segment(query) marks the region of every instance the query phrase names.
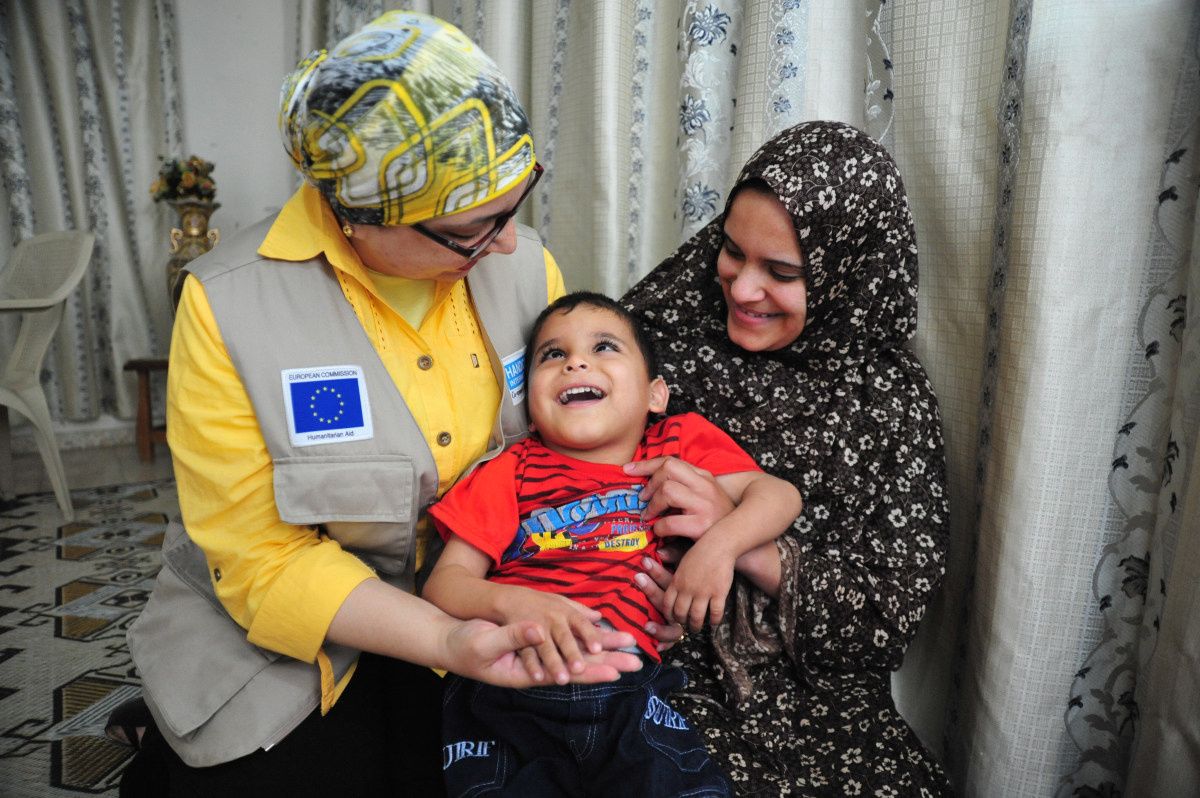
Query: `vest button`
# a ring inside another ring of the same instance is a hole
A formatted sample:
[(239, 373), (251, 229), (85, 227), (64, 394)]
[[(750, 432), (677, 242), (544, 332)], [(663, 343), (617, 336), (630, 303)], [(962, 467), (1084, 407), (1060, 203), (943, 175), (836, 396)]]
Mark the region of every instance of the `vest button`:
[(440, 432), (437, 437), (437, 442), (439, 445), (444, 447), (449, 446), (452, 440), (450, 433), (446, 432)]
[(428, 370), (432, 368), (433, 364), (433, 359), (427, 355), (421, 355), (417, 360), (418, 367), (422, 370)]

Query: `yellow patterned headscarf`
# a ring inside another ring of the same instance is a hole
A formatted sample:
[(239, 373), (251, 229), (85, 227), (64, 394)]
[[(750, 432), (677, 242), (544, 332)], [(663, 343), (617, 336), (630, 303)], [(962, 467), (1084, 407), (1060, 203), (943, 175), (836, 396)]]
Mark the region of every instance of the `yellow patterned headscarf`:
[(410, 224), (476, 207), (520, 184), (533, 168), (534, 155), (528, 120), (510, 84), (493, 61), (457, 28), (435, 17), (396, 10), (385, 14), (338, 43), (330, 52), (314, 51), (286, 78), (281, 91), (280, 128), (287, 150), (306, 179), (320, 190), (340, 219), (359, 224)]

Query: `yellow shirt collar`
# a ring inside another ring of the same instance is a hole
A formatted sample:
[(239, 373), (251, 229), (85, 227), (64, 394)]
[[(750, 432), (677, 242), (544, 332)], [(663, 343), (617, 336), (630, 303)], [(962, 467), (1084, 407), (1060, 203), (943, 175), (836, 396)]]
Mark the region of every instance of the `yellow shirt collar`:
[(317, 189), (306, 183), (301, 186), (282, 208), (258, 250), (258, 254), (271, 259), (291, 261), (307, 261), (322, 255), (337, 269), (352, 276), (365, 285), (372, 285), (361, 260), (342, 232), (338, 221)]
[[(316, 187), (304, 183), (282, 208), (259, 248), (257, 253), (268, 258), (287, 261), (308, 261), (323, 255), (335, 269), (352, 278), (378, 299), (391, 306), (396, 297), (382, 295), (372, 274), (364, 265), (342, 231), (337, 219)], [(439, 283), (429, 304), (437, 307), (449, 294), (452, 286)], [(391, 292), (396, 294), (398, 279), (390, 282)]]

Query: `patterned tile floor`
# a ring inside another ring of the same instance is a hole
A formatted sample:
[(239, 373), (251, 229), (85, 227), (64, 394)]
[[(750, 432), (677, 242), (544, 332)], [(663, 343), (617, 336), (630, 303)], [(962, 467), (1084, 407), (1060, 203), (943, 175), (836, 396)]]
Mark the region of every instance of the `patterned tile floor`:
[[(103, 737), (103, 723), (110, 709), (137, 692), (137, 680), (124, 642), (125, 630), (145, 601), (158, 567), (158, 550), (167, 521), (178, 513), (174, 483), (169, 479), (147, 479), (104, 487), (76, 487), (82, 484), (129, 472), (120, 469), (139, 468), (134, 454), (121, 463), (124, 452), (97, 450), (77, 461), (89, 463), (90, 474), (69, 474), (78, 520), (65, 525), (50, 493), (27, 493), (0, 503), (0, 795), (38, 797), (89, 794), (115, 795), (117, 780), (130, 752)], [(169, 459), (160, 453), (157, 473), (169, 473)]]

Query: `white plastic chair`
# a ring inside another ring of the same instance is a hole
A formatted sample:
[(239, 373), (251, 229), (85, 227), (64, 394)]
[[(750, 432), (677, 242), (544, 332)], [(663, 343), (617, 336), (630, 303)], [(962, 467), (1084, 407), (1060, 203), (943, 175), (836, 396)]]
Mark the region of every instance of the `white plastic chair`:
[(67, 298), (82, 278), (90, 261), (95, 239), (91, 232), (55, 232), (35, 236), (18, 244), (6, 268), (0, 272), (0, 312), (16, 312), (22, 314), (15, 345), (0, 371), (0, 493), (11, 494), (13, 477), (8, 422), (8, 406), (30, 419), (35, 429), (35, 439), (66, 522), (74, 520), (74, 513), (45, 395), (39, 377), (45, 354), (60, 323)]

